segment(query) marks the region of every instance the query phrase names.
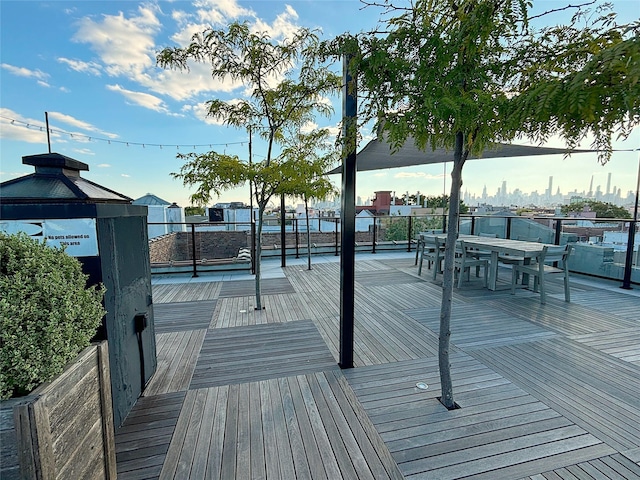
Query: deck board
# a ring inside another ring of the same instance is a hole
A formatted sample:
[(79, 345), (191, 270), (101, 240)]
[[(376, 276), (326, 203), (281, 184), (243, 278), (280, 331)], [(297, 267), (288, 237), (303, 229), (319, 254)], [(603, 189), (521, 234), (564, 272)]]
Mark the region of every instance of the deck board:
[(170, 303), (160, 303), (154, 306), (154, 324), (156, 334), (180, 331), (209, 328), (211, 323), (216, 305), (216, 300), (211, 300), (207, 301), (178, 302)]

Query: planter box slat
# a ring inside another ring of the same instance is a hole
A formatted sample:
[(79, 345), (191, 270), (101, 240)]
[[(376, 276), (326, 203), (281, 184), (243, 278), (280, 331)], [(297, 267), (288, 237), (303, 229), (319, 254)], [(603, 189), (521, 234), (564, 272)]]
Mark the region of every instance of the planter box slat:
[[(17, 473), (14, 478), (53, 479), (85, 478), (116, 479), (116, 465), (113, 414), (107, 341), (86, 348), (55, 380), (39, 387), (27, 397), (2, 402), (0, 417), (2, 448), (2, 478), (10, 479), (11, 472)], [(6, 447), (17, 445), (13, 450)]]

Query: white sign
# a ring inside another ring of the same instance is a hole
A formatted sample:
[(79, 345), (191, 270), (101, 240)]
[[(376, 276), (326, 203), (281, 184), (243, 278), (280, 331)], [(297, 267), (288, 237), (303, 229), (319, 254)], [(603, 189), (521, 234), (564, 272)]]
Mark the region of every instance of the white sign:
[(24, 232), (31, 237), (40, 241), (46, 241), (46, 245), (58, 247), (62, 246), (66, 247), (66, 252), (71, 256), (77, 257), (98, 256), (98, 248), (96, 220), (92, 218), (79, 218), (77, 219), (57, 219), (35, 220), (0, 220), (0, 230), (9, 234), (14, 234), (18, 232)]

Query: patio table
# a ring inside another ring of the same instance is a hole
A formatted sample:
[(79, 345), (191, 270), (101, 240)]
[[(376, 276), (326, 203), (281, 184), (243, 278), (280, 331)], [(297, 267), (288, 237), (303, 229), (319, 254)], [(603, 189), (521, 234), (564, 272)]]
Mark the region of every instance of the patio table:
[[(491, 290), (497, 290), (498, 264), (498, 255), (505, 254), (517, 256), (524, 258), (524, 263), (528, 264), (542, 253), (543, 249), (546, 244), (541, 243), (499, 238), (495, 238), (481, 237), (473, 235), (459, 235), (459, 240), (463, 240), (465, 244), (473, 248), (477, 248), (491, 253), (490, 266), (488, 283), (487, 287)], [(432, 234), (430, 235), (421, 235), (421, 237), (436, 237), (442, 242), (446, 242), (446, 234)], [(523, 283), (526, 284), (529, 280), (523, 276)]]

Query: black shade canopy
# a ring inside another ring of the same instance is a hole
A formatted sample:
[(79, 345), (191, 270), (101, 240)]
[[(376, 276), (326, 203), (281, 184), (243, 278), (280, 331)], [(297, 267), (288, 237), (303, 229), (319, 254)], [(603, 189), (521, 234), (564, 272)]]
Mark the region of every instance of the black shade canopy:
[[(424, 151), (417, 148), (413, 139), (410, 137), (401, 148), (394, 152), (388, 143), (375, 139), (371, 140), (357, 155), (357, 171), (366, 171), (449, 162), (453, 162), (453, 152), (440, 148), (433, 150), (428, 147)], [(469, 157), (469, 159), (488, 158), (499, 158), (561, 154), (565, 154), (569, 151), (564, 148), (538, 147), (526, 145), (504, 144), (495, 144), (495, 148), (485, 150), (481, 157)], [(343, 167), (338, 166), (326, 174), (340, 174)], [(572, 150), (571, 153), (584, 152), (591, 152), (595, 150)]]

